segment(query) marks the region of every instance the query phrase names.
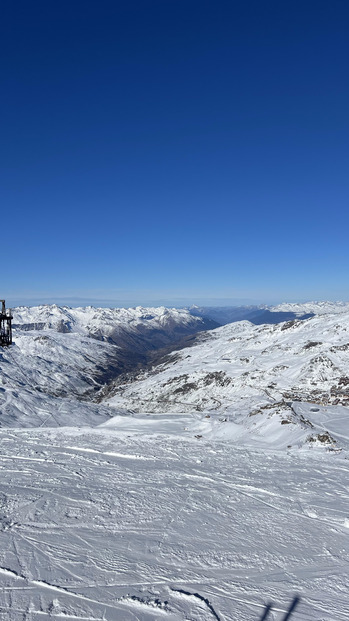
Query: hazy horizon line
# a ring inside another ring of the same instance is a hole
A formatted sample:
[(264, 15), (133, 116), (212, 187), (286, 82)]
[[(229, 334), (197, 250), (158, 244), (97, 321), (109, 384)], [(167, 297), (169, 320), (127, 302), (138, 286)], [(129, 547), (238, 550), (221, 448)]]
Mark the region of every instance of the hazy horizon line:
[(264, 306), (274, 306), (285, 303), (294, 304), (317, 303), (321, 302), (346, 303), (346, 300), (293, 298), (291, 299), (268, 300), (241, 298), (195, 298), (191, 299), (186, 297), (180, 298), (159, 298), (145, 300), (141, 298), (137, 300), (133, 299), (126, 299), (120, 300), (113, 298), (75, 297), (66, 296), (20, 297), (13, 297), (9, 296), (6, 298), (6, 304), (8, 308), (24, 306), (29, 306), (52, 305), (73, 307), (85, 307), (90, 306), (98, 308), (123, 308), (146, 307), (163, 307), (189, 308), (193, 306), (213, 307)]

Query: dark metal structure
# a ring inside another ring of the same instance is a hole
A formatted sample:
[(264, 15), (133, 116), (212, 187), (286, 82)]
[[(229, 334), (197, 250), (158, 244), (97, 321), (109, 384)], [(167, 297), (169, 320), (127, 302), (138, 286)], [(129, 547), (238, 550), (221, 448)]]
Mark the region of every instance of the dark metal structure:
[(5, 300), (0, 300), (1, 305), (0, 322), (0, 346), (9, 346), (12, 342), (12, 324), (11, 324), (13, 317), (11, 314), (11, 310), (6, 308), (5, 304)]

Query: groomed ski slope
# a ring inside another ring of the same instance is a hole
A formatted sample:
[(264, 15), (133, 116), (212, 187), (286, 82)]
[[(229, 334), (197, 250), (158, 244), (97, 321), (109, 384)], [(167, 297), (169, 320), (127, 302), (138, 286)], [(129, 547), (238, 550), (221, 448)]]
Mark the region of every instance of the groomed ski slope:
[[(47, 429), (0, 430), (1, 503), (0, 562), (0, 614), (2, 619), (15, 620), (74, 619), (120, 621), (253, 621), (261, 618), (264, 605), (271, 600), (276, 604), (270, 619), (281, 619), (295, 593), (301, 596), (301, 602), (293, 616), (294, 621), (348, 621), (349, 515), (348, 454), (344, 437), (343, 451), (331, 450), (321, 445), (279, 451), (277, 434), (271, 444), (261, 438), (259, 445), (234, 435), (234, 424), (224, 440), (214, 435), (215, 423), (198, 415), (144, 415), (119, 416), (98, 427)], [(332, 419), (341, 414), (333, 407)]]

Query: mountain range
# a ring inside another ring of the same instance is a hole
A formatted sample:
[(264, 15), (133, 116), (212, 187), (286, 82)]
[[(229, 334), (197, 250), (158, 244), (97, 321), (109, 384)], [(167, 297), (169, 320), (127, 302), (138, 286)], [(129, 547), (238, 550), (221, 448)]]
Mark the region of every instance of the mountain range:
[(348, 608), (349, 518), (348, 467), (349, 451), (349, 304), (311, 303), (268, 307), (167, 309), (163, 308), (103, 309), (48, 306), (14, 308), (13, 345), (0, 350), (0, 617), (9, 621), (62, 619), (92, 621), (262, 621), (272, 603), (267, 620), (282, 621), (296, 593), (301, 600), (291, 621), (346, 621)]

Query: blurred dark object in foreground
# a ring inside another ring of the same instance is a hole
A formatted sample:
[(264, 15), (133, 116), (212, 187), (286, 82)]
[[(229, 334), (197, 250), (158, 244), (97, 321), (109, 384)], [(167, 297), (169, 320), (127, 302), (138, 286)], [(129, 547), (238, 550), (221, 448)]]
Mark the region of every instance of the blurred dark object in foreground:
[[(291, 617), (291, 616), (294, 611), (300, 600), (300, 599), (297, 595), (293, 600), (288, 610), (282, 620), (283, 621), (288, 621)], [(272, 608), (272, 604), (267, 604), (267, 605), (259, 621), (265, 621), (267, 618), (269, 613)]]

